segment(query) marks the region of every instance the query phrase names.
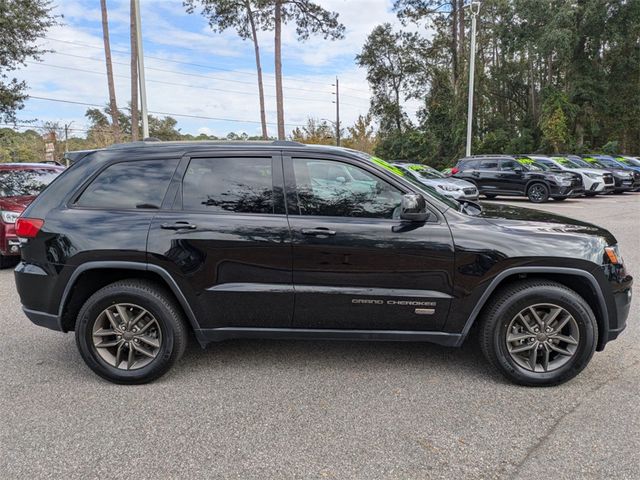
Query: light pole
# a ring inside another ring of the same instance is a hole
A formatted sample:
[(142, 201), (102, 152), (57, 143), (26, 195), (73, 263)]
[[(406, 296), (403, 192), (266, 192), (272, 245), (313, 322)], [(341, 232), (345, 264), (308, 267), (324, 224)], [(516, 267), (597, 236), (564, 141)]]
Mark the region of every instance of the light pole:
[(466, 155), (467, 156), (471, 156), (471, 145), (472, 141), (473, 119), (474, 91), (475, 62), (476, 46), (476, 23), (480, 8), (481, 2), (473, 0), (469, 5), (472, 17), (471, 38), (470, 53), (469, 76), (468, 110), (467, 121)]
[[(143, 140), (149, 137), (149, 130), (147, 104), (146, 89), (144, 62), (143, 48), (141, 24), (141, 17), (140, 4), (139, 0), (134, 0), (135, 6), (136, 34), (138, 59), (139, 82), (140, 88), (141, 115), (142, 119)], [(137, 108), (137, 106), (132, 106), (132, 108)]]
[(335, 84), (332, 84), (332, 86), (335, 86), (335, 91), (334, 93), (336, 98), (334, 102), (336, 105), (336, 120), (334, 124), (336, 129), (336, 146), (340, 146), (341, 142), (340, 125), (340, 114), (339, 85), (339, 81), (337, 76), (336, 79)]

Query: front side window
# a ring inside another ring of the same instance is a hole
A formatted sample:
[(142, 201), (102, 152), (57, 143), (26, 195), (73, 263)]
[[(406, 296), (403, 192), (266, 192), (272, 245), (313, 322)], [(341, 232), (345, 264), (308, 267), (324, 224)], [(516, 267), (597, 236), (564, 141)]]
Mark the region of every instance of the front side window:
[(384, 181), (364, 170), (354, 166), (335, 161), (293, 158), (294, 173), (297, 190), (298, 207), (301, 215), (377, 218), (399, 218), (400, 207), (402, 192)]
[(61, 173), (61, 170), (47, 169), (16, 169), (14, 170), (4, 170), (0, 171), (0, 197), (34, 196), (38, 194)]
[(76, 201), (76, 205), (80, 207), (117, 209), (134, 209), (147, 208), (156, 209), (160, 208), (170, 182), (178, 163), (178, 158), (168, 160), (154, 160), (116, 163), (103, 170), (84, 191)]
[(272, 162), (271, 157), (258, 158), (241, 158), (199, 158), (191, 160), (183, 181), (183, 209), (196, 211), (270, 214), (274, 212), (272, 172)]
[(500, 163), (500, 169), (504, 171), (513, 171), (518, 169), (518, 165), (515, 161), (511, 160), (501, 160)]
[(498, 168), (498, 164), (497, 160), (482, 160), (480, 163), (479, 168), (485, 170), (495, 170)]

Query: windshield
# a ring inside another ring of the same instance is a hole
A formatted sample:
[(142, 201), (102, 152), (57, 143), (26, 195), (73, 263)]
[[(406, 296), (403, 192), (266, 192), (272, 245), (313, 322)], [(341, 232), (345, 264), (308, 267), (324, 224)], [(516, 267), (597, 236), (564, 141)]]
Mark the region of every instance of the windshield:
[(6, 170), (0, 171), (0, 197), (33, 196), (37, 195), (58, 176), (61, 172), (57, 170), (45, 169), (32, 169), (28, 170)]
[(436, 179), (445, 178), (443, 174), (432, 168), (424, 165), (419, 165), (415, 164), (406, 166), (407, 169), (412, 171), (419, 176), (426, 179)]
[(565, 157), (552, 157), (553, 161), (554, 160), (561, 165), (567, 168), (581, 168), (581, 165), (580, 165), (574, 161)]
[(518, 158), (517, 160), (526, 170), (533, 171), (546, 171), (550, 170), (550, 167), (541, 163), (538, 161), (528, 158)]
[(456, 209), (460, 209), (460, 203), (443, 195), (436, 191), (436, 189), (431, 186), (425, 185), (412, 177), (401, 169), (377, 157), (372, 156), (360, 151), (351, 150), (352, 152), (365, 159), (372, 162), (385, 169), (399, 176), (424, 192), (450, 207)]
[(574, 159), (575, 162), (582, 165), (583, 167), (592, 168), (606, 169), (605, 165), (599, 162), (594, 158), (590, 158), (578, 159)]
[(618, 157), (617, 160), (627, 165), (638, 167), (640, 167), (640, 160), (634, 158), (626, 157)]

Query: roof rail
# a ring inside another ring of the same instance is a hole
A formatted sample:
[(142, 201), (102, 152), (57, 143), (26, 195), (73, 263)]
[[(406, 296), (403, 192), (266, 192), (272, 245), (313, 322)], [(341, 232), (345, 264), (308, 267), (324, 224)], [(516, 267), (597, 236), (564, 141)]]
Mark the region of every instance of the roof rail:
[(296, 141), (286, 140), (276, 140), (272, 142), (272, 145), (277, 146), (305, 146), (305, 144)]

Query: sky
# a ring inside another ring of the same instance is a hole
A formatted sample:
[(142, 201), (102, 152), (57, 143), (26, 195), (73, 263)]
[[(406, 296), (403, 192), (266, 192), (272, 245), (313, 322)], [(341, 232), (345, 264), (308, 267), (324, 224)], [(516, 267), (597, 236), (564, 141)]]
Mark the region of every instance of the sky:
[[(233, 30), (214, 34), (200, 13), (188, 14), (180, 0), (141, 0), (142, 25), (148, 105), (149, 111), (157, 115), (169, 114), (178, 120), (178, 128), (184, 133), (224, 136), (231, 131), (256, 135), (260, 133), (258, 93), (253, 43), (241, 40)], [(313, 37), (302, 43), (297, 40), (293, 26), (285, 26), (283, 33), (283, 60), (285, 121), (287, 133), (297, 126), (305, 125), (307, 117), (335, 120), (334, 88), (335, 78), (339, 77), (341, 122), (347, 127), (369, 109), (369, 92), (365, 70), (356, 66), (355, 59), (371, 30), (385, 21), (400, 26), (391, 9), (392, 0), (317, 0), (323, 7), (339, 13), (339, 19), (346, 27), (345, 39), (334, 41)], [(55, 10), (61, 24), (50, 29), (41, 45), (52, 52), (43, 55), (40, 62), (31, 61), (15, 75), (27, 81), (29, 98), (19, 113), (19, 120), (53, 121), (69, 124), (72, 136), (83, 136), (88, 125), (84, 113), (88, 107), (107, 105), (108, 93), (102, 36), (99, 0), (55, 0)], [(110, 36), (118, 106), (123, 108), (130, 100), (129, 0), (108, 0)], [(270, 135), (276, 136), (275, 86), (272, 31), (259, 34), (264, 76), (268, 129)], [(79, 104), (57, 102), (49, 99), (71, 101)]]

